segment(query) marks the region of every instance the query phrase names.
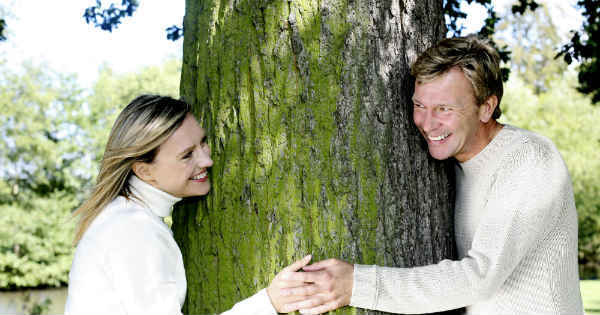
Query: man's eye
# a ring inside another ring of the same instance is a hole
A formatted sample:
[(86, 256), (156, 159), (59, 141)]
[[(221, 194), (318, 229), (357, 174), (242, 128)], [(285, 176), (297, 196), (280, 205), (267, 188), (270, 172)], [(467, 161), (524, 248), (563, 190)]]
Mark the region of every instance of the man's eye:
[(443, 106), (438, 109), (442, 112), (446, 112), (452, 110), (448, 107), (445, 107)]

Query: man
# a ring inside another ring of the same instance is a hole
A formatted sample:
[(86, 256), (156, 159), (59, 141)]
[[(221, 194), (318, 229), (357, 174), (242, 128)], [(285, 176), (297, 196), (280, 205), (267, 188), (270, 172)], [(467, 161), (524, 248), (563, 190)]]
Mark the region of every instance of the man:
[(308, 287), (289, 290), (288, 294), (307, 296), (306, 300), (295, 304), (307, 314), (316, 314), (347, 305), (396, 313), (430, 313), (466, 307), (468, 314), (570, 314), (583, 314), (579, 285), (577, 253), (577, 217), (569, 174), (560, 154), (550, 140), (534, 133), (497, 122), (501, 114), (499, 105), (503, 92), (498, 53), (485, 42), (474, 37), (443, 39), (438, 45), (425, 51), (412, 66), (411, 73), (416, 79), (414, 95), (414, 122), (427, 142), (430, 155), (439, 160), (454, 158), (456, 177), (455, 229), (459, 260), (445, 260), (433, 265), (409, 268), (394, 268), (351, 264), (335, 259), (325, 260), (304, 268), (308, 272), (295, 274), (293, 279), (313, 283)]

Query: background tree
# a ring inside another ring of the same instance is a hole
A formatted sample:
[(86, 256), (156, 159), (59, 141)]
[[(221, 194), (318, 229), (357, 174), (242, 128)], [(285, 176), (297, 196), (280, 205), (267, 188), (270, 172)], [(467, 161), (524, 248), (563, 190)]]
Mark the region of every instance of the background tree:
[(188, 293), (184, 313), (214, 313), (222, 311), (265, 286), (280, 269), (308, 252), (316, 259), (337, 257), (358, 263), (403, 267), (430, 264), (454, 255), (452, 220), (453, 197), (447, 165), (431, 160), (421, 137), (412, 122), (412, 94), (414, 86), (408, 67), (418, 54), (446, 35), (441, 1), (250, 1), (220, 2), (188, 0), (186, 4), (184, 51), (181, 92), (183, 98), (192, 104), (202, 125), (206, 128), (215, 163), (209, 174), (214, 190), (206, 197), (178, 208), (173, 215), (174, 234), (182, 250), (188, 278)]
[[(509, 64), (511, 73), (517, 75), (529, 86), (533, 86), (536, 94), (547, 91), (551, 83), (559, 79), (567, 69), (567, 64), (562, 62), (555, 62), (556, 50), (562, 43), (555, 24), (551, 17), (549, 5), (541, 5), (535, 10), (527, 10), (517, 14), (508, 14), (501, 18), (496, 31), (493, 37), (500, 46), (510, 47), (511, 52)], [(561, 10), (555, 3), (553, 10)]]
[(0, 288), (4, 290), (29, 287), (64, 286), (67, 282), (69, 269), (72, 261), (74, 220), (70, 219), (72, 211), (79, 205), (94, 181), (110, 128), (118, 113), (133, 98), (141, 93), (158, 93), (178, 97), (181, 61), (173, 58), (160, 66), (146, 67), (134, 73), (114, 74), (108, 66), (103, 68), (91, 91), (80, 88), (75, 77), (71, 75), (60, 74), (44, 66), (24, 65), (22, 69), (12, 70), (6, 63), (0, 62), (0, 163), (0, 261)]
[(578, 78), (579, 84), (578, 91), (586, 94), (590, 94), (594, 103), (600, 102), (600, 82), (597, 80), (600, 69), (600, 1), (596, 0), (579, 0), (578, 5), (583, 11), (583, 16), (586, 18), (581, 31), (573, 31), (573, 36), (570, 42), (563, 47), (557, 57), (562, 56), (569, 65), (573, 60), (577, 60), (581, 62), (578, 68)]
[(0, 18), (0, 41), (4, 41), (6, 40), (6, 36), (4, 35), (4, 31), (6, 24), (4, 19), (2, 18)]
[(21, 73), (12, 71), (1, 62), (0, 82), (0, 166), (0, 255), (0, 289), (42, 286), (59, 286), (66, 283), (72, 257), (71, 250), (73, 225), (67, 221), (71, 211), (78, 202), (75, 196), (76, 187), (82, 183), (85, 177), (77, 171), (82, 155), (79, 145), (85, 146), (78, 134), (78, 126), (70, 121), (80, 113), (82, 95), (72, 76), (58, 74), (43, 67), (26, 64)]

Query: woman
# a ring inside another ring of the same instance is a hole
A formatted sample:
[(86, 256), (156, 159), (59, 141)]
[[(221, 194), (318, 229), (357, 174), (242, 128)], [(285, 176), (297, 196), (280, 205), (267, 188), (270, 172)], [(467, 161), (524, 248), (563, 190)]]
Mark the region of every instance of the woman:
[[(120, 114), (111, 131), (102, 162), (96, 185), (91, 195), (75, 213), (80, 219), (75, 239), (77, 246), (69, 278), (68, 294), (65, 314), (180, 314), (186, 292), (186, 281), (181, 252), (162, 218), (171, 214), (173, 205), (184, 197), (206, 195), (211, 190), (206, 170), (214, 164), (210, 157), (210, 149), (205, 141), (205, 132), (190, 112), (189, 104), (167, 97), (152, 95), (142, 95), (131, 102)], [(268, 288), (237, 304), (225, 314), (272, 314), (296, 310), (286, 309), (285, 304), (293, 302), (295, 297), (281, 295), (281, 288), (302, 286), (302, 283), (284, 281), (286, 277), (306, 265), (311, 260), (308, 256), (283, 269), (275, 278)]]

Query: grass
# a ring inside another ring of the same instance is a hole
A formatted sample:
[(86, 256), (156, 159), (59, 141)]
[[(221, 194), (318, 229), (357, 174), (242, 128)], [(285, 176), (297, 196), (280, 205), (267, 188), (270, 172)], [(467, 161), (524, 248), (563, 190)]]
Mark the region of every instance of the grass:
[(584, 308), (586, 315), (600, 315), (600, 280), (581, 280), (580, 285)]

